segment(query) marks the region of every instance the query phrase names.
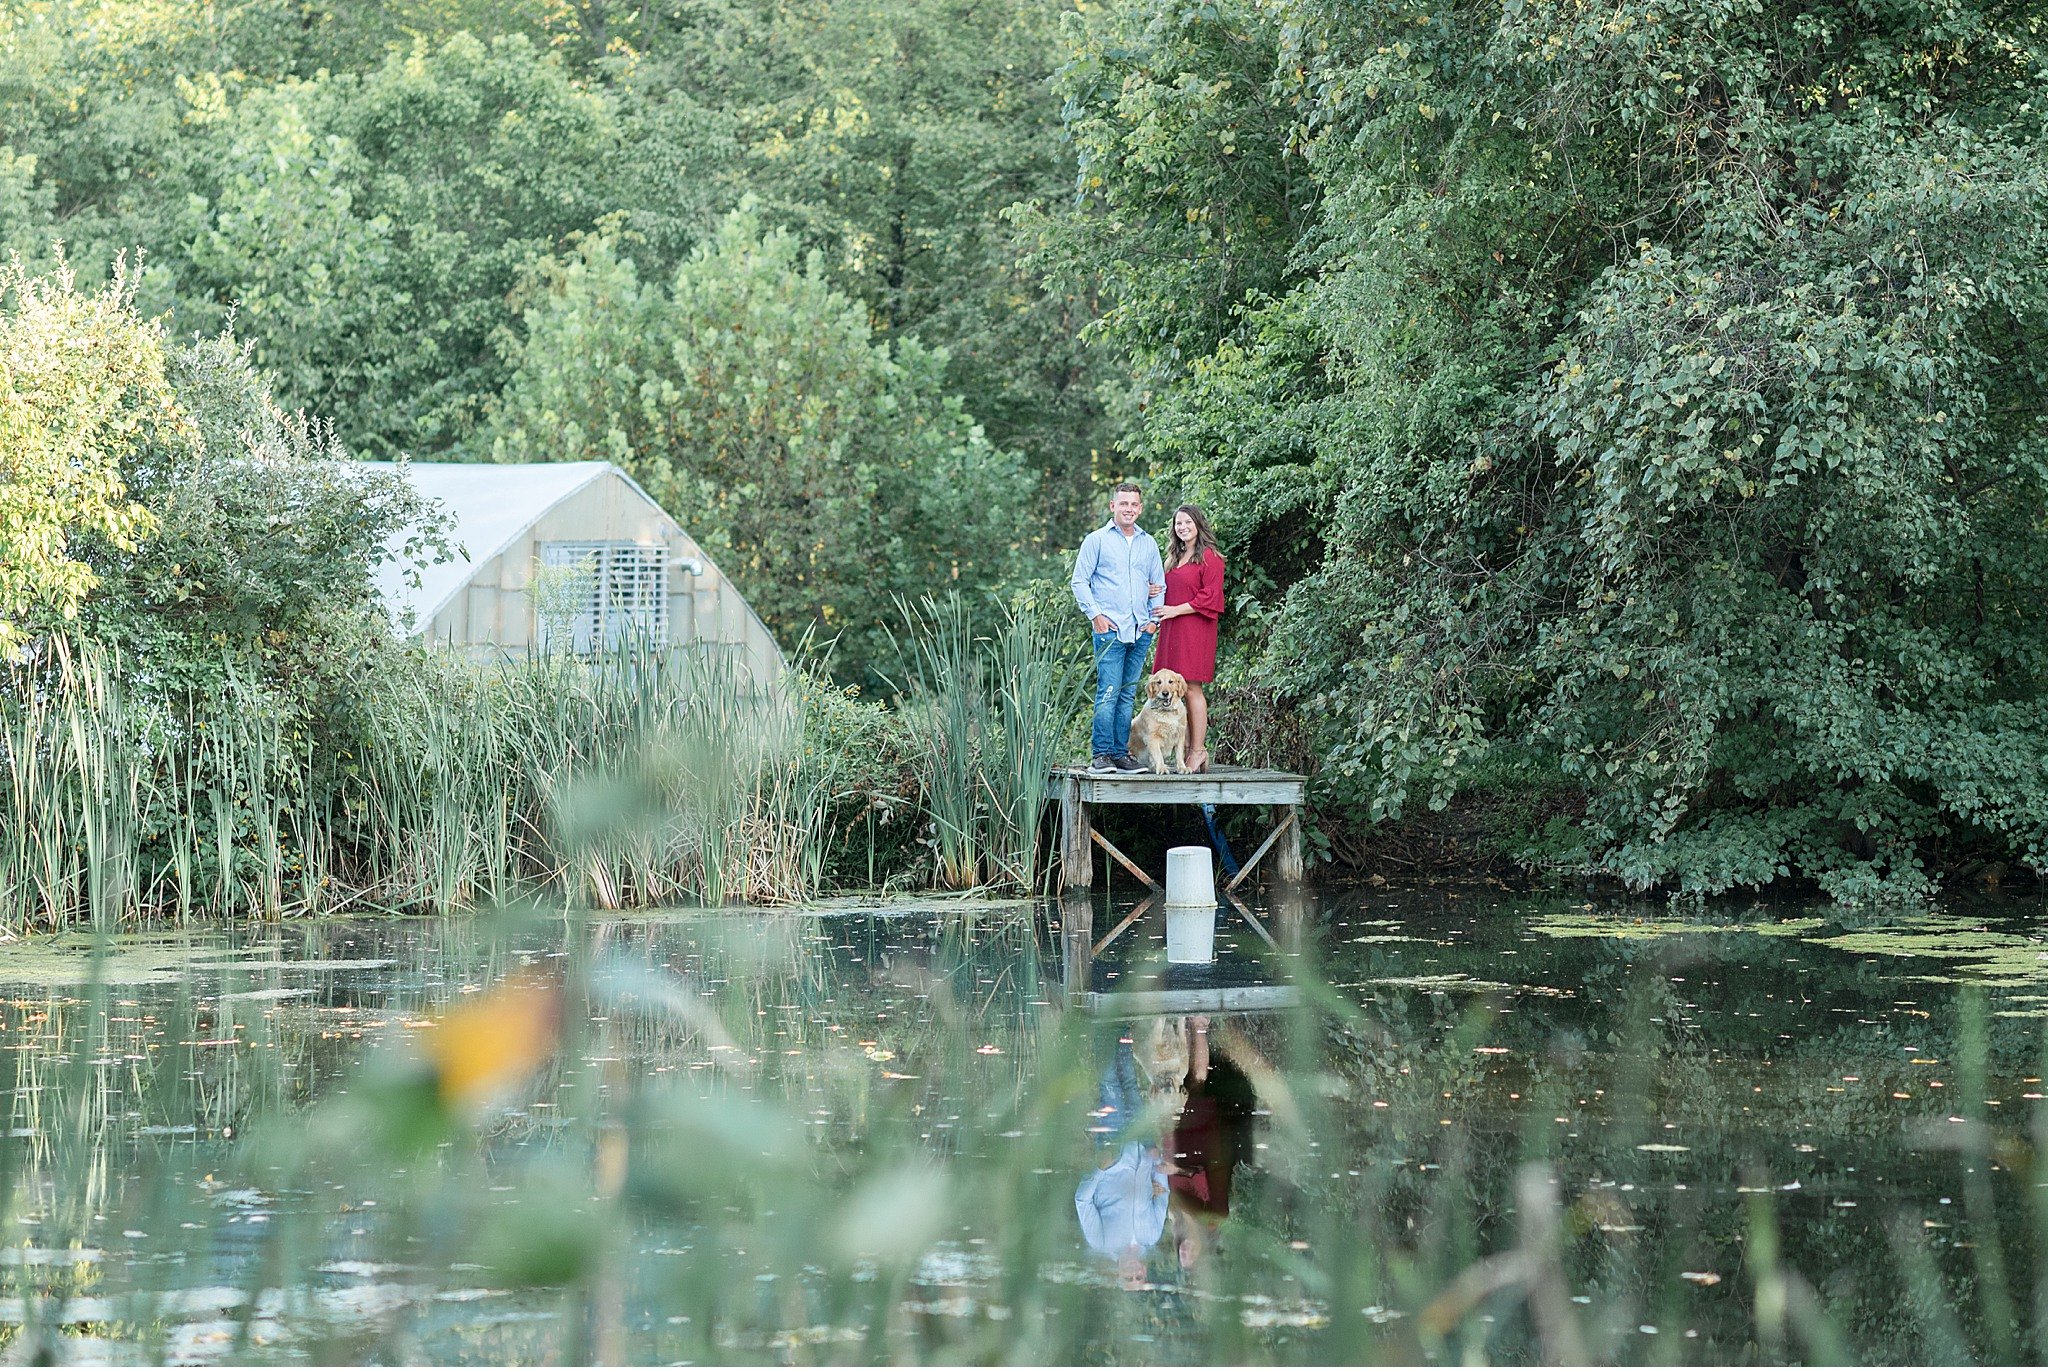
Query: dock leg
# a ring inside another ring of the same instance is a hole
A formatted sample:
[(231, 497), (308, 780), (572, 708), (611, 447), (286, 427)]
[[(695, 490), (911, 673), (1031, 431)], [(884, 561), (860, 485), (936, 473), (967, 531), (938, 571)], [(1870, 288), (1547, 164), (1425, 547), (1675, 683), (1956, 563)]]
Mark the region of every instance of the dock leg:
[(1299, 885), (1291, 886), (1277, 882), (1267, 905), (1280, 948), (1289, 952), (1299, 952), (1303, 945), (1307, 910), (1306, 895)]
[(1276, 877), (1285, 885), (1297, 887), (1303, 882), (1304, 868), (1301, 807), (1291, 805), (1289, 812), (1290, 819), (1276, 855)]
[(1093, 901), (1085, 896), (1066, 896), (1061, 901), (1062, 961), (1062, 981), (1070, 1002), (1078, 1002), (1090, 987), (1093, 952)]
[(1071, 775), (1064, 777), (1061, 795), (1061, 843), (1062, 885), (1065, 890), (1089, 890), (1092, 886), (1093, 864), (1091, 815), (1087, 804), (1081, 799), (1080, 780)]

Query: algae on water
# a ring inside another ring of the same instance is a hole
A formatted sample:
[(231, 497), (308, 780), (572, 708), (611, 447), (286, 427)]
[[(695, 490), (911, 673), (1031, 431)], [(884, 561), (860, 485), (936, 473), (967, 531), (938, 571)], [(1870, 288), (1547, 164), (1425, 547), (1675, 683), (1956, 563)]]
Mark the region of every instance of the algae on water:
[(1687, 935), (1738, 934), (1784, 937), (1801, 935), (1826, 926), (1826, 919), (1811, 917), (1752, 923), (1707, 923), (1674, 918), (1644, 919), (1621, 915), (1575, 911), (1568, 914), (1545, 915), (1532, 918), (1530, 928), (1544, 935), (1559, 938), (1589, 938), (1646, 939)]
[[(1807, 940), (1847, 953), (1874, 956), (1931, 959), (1963, 963), (1954, 967), (1973, 981), (1995, 987), (2022, 987), (2048, 983), (2048, 945), (2020, 934), (1990, 930), (1980, 920), (1938, 913), (1902, 916), (1895, 927), (1851, 932)], [(1928, 973), (1911, 978), (1945, 982), (1953, 977)]]
[(221, 928), (170, 930), (99, 936), (87, 933), (66, 933), (25, 938), (8, 946), (0, 962), (0, 986), (71, 986), (97, 982), (108, 985), (138, 985), (177, 982), (198, 971), (211, 974), (387, 968), (395, 964), (391, 959), (290, 959), (274, 944), (242, 949), (224, 944)]
[(25, 938), (9, 946), (0, 965), (0, 984), (44, 986), (85, 984), (95, 980), (106, 985), (137, 985), (174, 982), (182, 978), (196, 958), (213, 958), (224, 954), (217, 938), (169, 932), (109, 936), (97, 939), (89, 934), (70, 933)]
[[(1952, 973), (1907, 973), (1903, 978), (1939, 983), (1963, 978), (1992, 987), (2021, 987), (2048, 984), (2048, 943), (2018, 933), (1993, 930), (1980, 919), (1945, 913), (1900, 913), (1884, 927), (1862, 927), (1815, 936), (1832, 925), (1829, 917), (1813, 916), (1754, 923), (1692, 921), (1676, 918), (1643, 919), (1578, 911), (1532, 918), (1530, 927), (1547, 936), (1561, 938), (1651, 939), (1676, 936), (1739, 935), (1792, 938), (1852, 955), (1909, 959), (1920, 958), (1949, 962)], [(2048, 1016), (2048, 1008), (2034, 1007), (2007, 1012), (2004, 1016)]]

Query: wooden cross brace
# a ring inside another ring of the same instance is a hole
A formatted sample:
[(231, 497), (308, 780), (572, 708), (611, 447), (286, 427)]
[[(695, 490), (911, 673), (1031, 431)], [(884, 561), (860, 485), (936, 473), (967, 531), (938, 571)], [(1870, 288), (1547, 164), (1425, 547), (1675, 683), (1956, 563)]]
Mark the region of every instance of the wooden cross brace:
[(1270, 853), (1282, 882), (1300, 884), (1300, 806), (1305, 788), (1303, 776), (1270, 770), (1221, 770), (1193, 776), (1154, 776), (1150, 773), (1101, 776), (1080, 770), (1054, 773), (1053, 785), (1061, 803), (1061, 882), (1071, 892), (1094, 885), (1094, 848), (1102, 848), (1116, 864), (1136, 876), (1150, 893), (1095, 945), (1098, 952), (1137, 923), (1165, 893), (1149, 873), (1096, 830), (1092, 808), (1099, 803), (1168, 805), (1172, 803), (1275, 805), (1284, 811), (1275, 827), (1220, 892), (1225, 902), (1270, 946), (1277, 946), (1274, 937), (1236, 894)]

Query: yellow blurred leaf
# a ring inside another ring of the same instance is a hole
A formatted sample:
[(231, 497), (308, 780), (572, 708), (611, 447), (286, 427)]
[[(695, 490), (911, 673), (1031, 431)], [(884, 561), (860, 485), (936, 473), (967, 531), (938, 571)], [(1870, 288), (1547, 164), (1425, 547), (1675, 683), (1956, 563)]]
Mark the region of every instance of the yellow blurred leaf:
[(424, 1054), (434, 1065), (441, 1099), (453, 1107), (474, 1108), (531, 1077), (555, 1051), (560, 1035), (562, 989), (553, 975), (525, 970), (508, 977), (492, 989), (442, 1015), (432, 1032), (422, 1036)]

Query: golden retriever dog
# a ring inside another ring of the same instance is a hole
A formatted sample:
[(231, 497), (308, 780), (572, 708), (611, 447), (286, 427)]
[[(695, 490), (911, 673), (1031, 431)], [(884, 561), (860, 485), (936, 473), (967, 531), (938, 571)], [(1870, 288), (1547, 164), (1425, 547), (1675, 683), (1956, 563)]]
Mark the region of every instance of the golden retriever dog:
[(1167, 756), (1172, 755), (1172, 771), (1181, 774), (1190, 773), (1186, 758), (1188, 719), (1185, 698), (1187, 686), (1183, 676), (1171, 670), (1158, 670), (1148, 677), (1145, 688), (1146, 700), (1134, 717), (1127, 750), (1132, 757), (1148, 761), (1153, 773), (1164, 774), (1169, 770)]

